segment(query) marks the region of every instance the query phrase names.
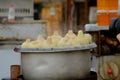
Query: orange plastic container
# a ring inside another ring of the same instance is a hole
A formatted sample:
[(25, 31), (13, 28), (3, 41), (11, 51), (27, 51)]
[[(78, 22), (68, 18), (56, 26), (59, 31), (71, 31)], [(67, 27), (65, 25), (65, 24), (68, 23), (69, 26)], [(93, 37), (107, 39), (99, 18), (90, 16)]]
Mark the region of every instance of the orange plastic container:
[(108, 6), (109, 8), (107, 9), (112, 10), (118, 10), (118, 0), (105, 0), (108, 2)]
[(118, 18), (119, 17), (118, 14), (118, 10), (109, 10), (109, 25), (111, 23), (111, 19), (114, 18)]
[(97, 13), (97, 20), (98, 26), (108, 26), (109, 24), (109, 15), (107, 10), (98, 10)]
[(111, 18), (118, 18), (118, 10), (98, 10), (97, 13), (97, 20), (98, 26), (109, 26), (111, 22)]
[(111, 18), (118, 18), (118, 0), (97, 0), (97, 20), (98, 26), (109, 26), (111, 22)]
[[(100, 10), (108, 10), (108, 5), (106, 1), (107, 0), (97, 0), (97, 9)], [(108, 1), (109, 1), (110, 0), (108, 0)]]
[(118, 0), (97, 0), (97, 9), (100, 10), (118, 10)]

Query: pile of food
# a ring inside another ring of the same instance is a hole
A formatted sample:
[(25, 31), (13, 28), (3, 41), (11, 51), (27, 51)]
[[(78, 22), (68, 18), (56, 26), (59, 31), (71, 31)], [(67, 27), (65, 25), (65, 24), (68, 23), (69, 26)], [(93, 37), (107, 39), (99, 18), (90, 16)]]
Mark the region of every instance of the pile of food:
[(22, 43), (21, 47), (24, 48), (51, 48), (60, 47), (75, 46), (87, 45), (92, 43), (92, 36), (90, 34), (86, 33), (85, 33), (81, 30), (78, 31), (77, 35), (72, 32), (74, 31), (70, 30), (69, 30), (63, 38), (57, 31), (53, 33), (55, 34), (52, 35), (47, 37), (46, 39), (44, 38), (40, 35), (38, 36), (36, 40), (32, 40), (28, 39), (24, 42)]

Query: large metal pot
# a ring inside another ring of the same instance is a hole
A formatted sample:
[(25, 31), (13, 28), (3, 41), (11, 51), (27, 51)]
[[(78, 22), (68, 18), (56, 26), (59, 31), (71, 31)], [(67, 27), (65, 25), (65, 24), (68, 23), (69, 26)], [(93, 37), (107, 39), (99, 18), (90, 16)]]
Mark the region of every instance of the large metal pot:
[(21, 52), (21, 59), (22, 73), (25, 79), (26, 80), (64, 80), (69, 79), (67, 80), (74, 79), (79, 79), (84, 78), (89, 74), (91, 66), (91, 58), (90, 49), (96, 46), (94, 44), (90, 44), (92, 45), (86, 46), (72, 47), (62, 48), (58, 48), (40, 49), (24, 49), (16, 48), (17, 51)]

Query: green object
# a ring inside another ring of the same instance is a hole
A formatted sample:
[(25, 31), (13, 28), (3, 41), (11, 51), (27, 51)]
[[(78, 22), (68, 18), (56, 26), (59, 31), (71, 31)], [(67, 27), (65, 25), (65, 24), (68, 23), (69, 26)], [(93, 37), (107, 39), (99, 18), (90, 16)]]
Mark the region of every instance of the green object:
[(45, 2), (43, 2), (42, 5), (44, 7), (48, 4)]
[(53, 6), (51, 7), (50, 8), (50, 15), (54, 15), (55, 13), (55, 7)]
[(48, 3), (44, 2), (40, 4), (38, 8), (39, 11), (41, 11), (47, 4)]
[(40, 4), (37, 8), (39, 12), (39, 18), (41, 18), (41, 13), (42, 9), (49, 3), (44, 2)]

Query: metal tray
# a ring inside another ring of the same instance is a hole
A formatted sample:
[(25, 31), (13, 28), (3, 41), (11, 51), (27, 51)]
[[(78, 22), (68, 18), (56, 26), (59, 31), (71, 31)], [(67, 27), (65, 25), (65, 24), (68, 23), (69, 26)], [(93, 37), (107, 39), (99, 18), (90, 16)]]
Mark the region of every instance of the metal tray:
[(21, 48), (21, 46), (18, 46), (14, 48), (14, 51), (17, 52), (56, 52), (69, 51), (81, 50), (85, 50), (90, 49), (97, 47), (98, 46), (94, 43), (91, 43), (91, 44), (79, 46), (74, 46), (64, 47), (50, 48)]

